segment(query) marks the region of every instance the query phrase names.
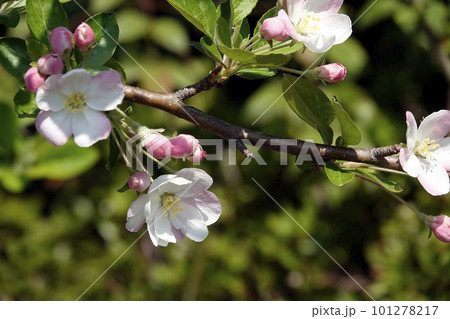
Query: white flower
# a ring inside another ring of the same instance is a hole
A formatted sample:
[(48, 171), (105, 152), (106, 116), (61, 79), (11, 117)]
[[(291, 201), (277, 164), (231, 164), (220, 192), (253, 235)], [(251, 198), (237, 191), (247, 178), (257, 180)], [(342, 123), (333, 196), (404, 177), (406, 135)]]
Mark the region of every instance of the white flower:
[(433, 113), (425, 118), (418, 128), (412, 112), (406, 112), (407, 132), (406, 131), (407, 144), (407, 148), (402, 148), (400, 152), (400, 163), (404, 171), (413, 177), (417, 177), (420, 182), (427, 192), (434, 196), (446, 194), (450, 191), (449, 177), (447, 171), (450, 171), (450, 137), (445, 137), (450, 130), (450, 111), (446, 110), (443, 110)]
[(106, 139), (110, 135), (111, 127), (109, 119), (100, 111), (110, 111), (116, 108), (122, 101), (124, 97), (124, 91), (120, 76), (117, 71), (103, 71), (92, 77), (86, 69), (75, 69), (63, 74), (54, 74), (47, 79), (44, 85), (39, 88), (36, 95), (36, 104), (41, 111), (36, 120), (37, 131), (52, 144), (58, 146), (65, 144), (72, 134), (74, 137), (75, 143), (82, 147), (88, 147), (100, 140)]
[(162, 175), (154, 180), (147, 194), (142, 195), (132, 203), (128, 211), (126, 228), (130, 231), (136, 232), (146, 223), (151, 240), (155, 246), (167, 246), (169, 242), (174, 243), (182, 240), (185, 236), (196, 242), (204, 241), (208, 234), (207, 226), (217, 221), (221, 213), (221, 206), (219, 201), (213, 193), (207, 190), (212, 184), (213, 180), (207, 173), (202, 170), (194, 168), (185, 168), (174, 174)]
[[(343, 0), (287, 0), (287, 9), (289, 18), (292, 23), (285, 23), (285, 29), (290, 36), (300, 42), (304, 43), (307, 48), (314, 52), (324, 52), (330, 49), (334, 45), (342, 43), (352, 34), (352, 26), (350, 18), (346, 15), (337, 13), (342, 5)], [(282, 9), (278, 15), (284, 21), (288, 20), (283, 17), (287, 14)]]

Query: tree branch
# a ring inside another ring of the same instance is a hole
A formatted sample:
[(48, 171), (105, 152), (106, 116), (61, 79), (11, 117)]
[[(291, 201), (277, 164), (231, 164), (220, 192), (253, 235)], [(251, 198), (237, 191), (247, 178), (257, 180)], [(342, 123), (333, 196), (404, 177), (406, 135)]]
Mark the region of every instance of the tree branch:
[(262, 147), (273, 150), (285, 152), (292, 155), (307, 154), (311, 155), (320, 154), (324, 160), (340, 160), (371, 164), (396, 170), (402, 170), (397, 157), (391, 156), (399, 153), (400, 149), (400, 145), (395, 145), (377, 148), (357, 148), (343, 147), (320, 144), (299, 140), (284, 138), (248, 129), (231, 124), (211, 115), (205, 113), (184, 103), (183, 99), (196, 94), (196, 85), (191, 86), (171, 94), (158, 93), (139, 88), (125, 85), (125, 99), (129, 101), (135, 102), (162, 110), (192, 123), (209, 131), (217, 136), (227, 140), (238, 140), (238, 149), (247, 157), (252, 157), (251, 152), (245, 147), (244, 143), (255, 145), (258, 142), (263, 141)]

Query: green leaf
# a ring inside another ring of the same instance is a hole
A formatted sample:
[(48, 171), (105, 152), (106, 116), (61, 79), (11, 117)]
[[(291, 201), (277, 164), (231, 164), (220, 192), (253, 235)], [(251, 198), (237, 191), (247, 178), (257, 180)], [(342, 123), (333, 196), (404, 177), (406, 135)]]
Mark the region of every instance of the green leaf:
[(228, 48), (232, 48), (231, 33), (230, 25), (228, 23), (223, 17), (218, 17), (218, 18), (215, 25), (215, 32), (214, 41), (220, 48), (220, 46), (224, 46)]
[(296, 42), (294, 45), (290, 46), (286, 46), (281, 48), (275, 49), (271, 51), (271, 54), (275, 54), (290, 55), (302, 49), (303, 48), (303, 44), (299, 42)]
[(332, 105), (334, 108), (336, 116), (340, 124), (342, 137), (341, 141), (339, 145), (341, 146), (356, 145), (361, 142), (361, 133), (359, 129), (339, 102), (333, 100)]
[(342, 170), (337, 166), (334, 164), (330, 162), (328, 162), (325, 167), (325, 171), (327, 176), (332, 183), (338, 186), (342, 186), (348, 183), (354, 179), (355, 173), (354, 171), (348, 171)]
[(280, 54), (254, 55), (250, 59), (241, 60), (241, 61), (243, 65), (267, 66), (278, 65), (282, 65), (288, 62), (291, 58), (290, 56)]
[(86, 67), (94, 67), (101, 66), (105, 63), (110, 60), (114, 53), (118, 42), (119, 30), (116, 20), (115, 13), (100, 13), (90, 18), (85, 22), (93, 29), (95, 36), (95, 42), (93, 48), (90, 52), (86, 65)]
[(285, 99), (293, 111), (303, 120), (319, 132), (325, 144), (331, 144), (333, 140), (333, 132), (329, 125), (334, 119), (335, 115), (333, 107), (330, 101), (324, 93), (318, 88), (309, 82), (305, 80), (289, 75), (285, 74), (283, 80), (283, 90)]
[(14, 151), (14, 146), (16, 134), (16, 124), (17, 118), (14, 112), (10, 106), (0, 103), (0, 155), (11, 155)]
[(216, 19), (216, 8), (211, 0), (198, 0), (194, 1), (190, 0), (168, 0), (169, 4), (171, 5), (178, 11), (190, 22), (201, 31), (205, 34), (212, 38), (214, 37), (215, 23)]
[(209, 57), (217, 62), (222, 63), (222, 56), (216, 45), (214, 43), (208, 36), (205, 36), (201, 38), (200, 43), (201, 47), (203, 50), (202, 52)]
[(243, 19), (242, 24), (240, 28), (240, 34), (243, 40), (244, 41), (248, 40), (250, 36), (250, 26), (248, 21), (245, 17), (245, 19)]
[(259, 0), (231, 0), (232, 5), (234, 9), (234, 12), (233, 25), (241, 21), (250, 14), (256, 5), (258, 1)]
[(234, 10), (233, 10), (231, 1), (225, 1), (217, 7), (217, 17), (221, 17), (225, 19), (229, 26), (231, 31), (232, 26), (232, 22), (234, 17)]
[(357, 174), (371, 181), (390, 192), (399, 193), (403, 191), (402, 187), (396, 182), (394, 181), (389, 180), (375, 171), (375, 170), (367, 168), (360, 168), (356, 169)]
[(127, 191), (131, 189), (130, 188), (128, 184), (128, 180), (122, 187), (117, 190), (117, 192), (118, 192), (122, 193)]
[(25, 72), (30, 68), (31, 61), (29, 56), (27, 50), (26, 42), (22, 39), (16, 38), (0, 38), (0, 63), (6, 71), (21, 81), (23, 81)]
[(278, 71), (279, 70), (267, 68), (261, 67), (263, 68), (251, 68), (239, 70), (236, 74), (237, 75), (243, 78), (250, 80), (266, 78), (274, 76)]
[(109, 138), (109, 142), (108, 159), (105, 165), (106, 170), (111, 170), (116, 165), (120, 151), (120, 150), (113, 136), (111, 135), (115, 134), (117, 137), (117, 132), (114, 128)]
[(39, 112), (35, 100), (35, 95), (25, 90), (19, 90), (16, 94), (13, 100), (13, 105), (14, 109), (18, 115), (19, 118), (25, 118), (29, 117), (31, 118), (35, 118)]
[(36, 179), (45, 178), (60, 180), (69, 179), (77, 176), (85, 172), (93, 166), (100, 159), (100, 153), (95, 147), (85, 148), (80, 148), (71, 140), (64, 145), (56, 147), (44, 141), (38, 146), (39, 152), (37, 161), (25, 171), (25, 175), (30, 178)]
[(17, 10), (18, 9), (11, 9), (11, 10), (4, 12), (0, 12), (0, 23), (5, 25), (6, 26), (11, 28), (15, 28), (18, 24), (20, 20), (20, 16)]
[[(242, 61), (252, 61), (255, 56), (252, 52), (241, 49), (233, 48), (231, 48), (219, 45), (219, 47), (220, 51), (231, 59), (233, 60)], [(244, 63), (247, 64), (249, 63)]]
[(36, 61), (41, 57), (49, 53), (50, 53), (49, 48), (44, 44), (43, 43), (33, 39), (30, 39), (26, 40), (27, 51), (32, 61)]
[(48, 36), (53, 29), (59, 26), (68, 27), (68, 17), (61, 3), (57, 0), (27, 0), (26, 3), (27, 14), (26, 18), (29, 29), (34, 38), (44, 43), (50, 47)]

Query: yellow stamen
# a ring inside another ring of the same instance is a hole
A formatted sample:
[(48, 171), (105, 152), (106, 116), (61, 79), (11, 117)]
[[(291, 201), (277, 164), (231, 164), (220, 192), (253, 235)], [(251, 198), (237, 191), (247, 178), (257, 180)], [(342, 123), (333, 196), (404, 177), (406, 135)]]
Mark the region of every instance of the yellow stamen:
[(82, 112), (83, 110), (88, 108), (86, 104), (86, 97), (84, 93), (82, 92), (74, 92), (74, 93), (67, 95), (67, 96), (64, 102), (64, 108), (69, 111), (73, 113), (78, 112)]
[(180, 203), (180, 198), (175, 198), (175, 194), (171, 193), (164, 193), (160, 198), (160, 203), (163, 208), (164, 211), (166, 216), (169, 216), (169, 210), (171, 215), (176, 217), (176, 214), (179, 213), (183, 212), (183, 205), (184, 204)]
[(320, 30), (319, 23), (320, 19), (316, 14), (312, 13), (308, 13), (307, 15), (303, 16), (299, 23), (298, 23), (296, 27), (296, 31), (300, 34), (306, 36), (311, 33), (315, 33), (320, 32)]
[[(418, 156), (428, 159), (436, 159), (435, 155), (431, 152), (439, 148), (440, 146), (441, 145), (437, 144), (435, 140), (430, 140), (430, 138), (426, 138), (426, 139), (421, 142), (422, 143), (417, 143), (413, 151)], [(438, 152), (436, 152), (437, 156)]]

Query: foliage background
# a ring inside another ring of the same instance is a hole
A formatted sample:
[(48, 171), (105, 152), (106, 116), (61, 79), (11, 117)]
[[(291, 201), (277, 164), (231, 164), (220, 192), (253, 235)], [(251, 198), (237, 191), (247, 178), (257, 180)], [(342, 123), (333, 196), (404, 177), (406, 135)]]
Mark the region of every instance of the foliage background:
[[(232, 166), (227, 161), (202, 163), (202, 167), (216, 180), (211, 190), (220, 198), (224, 209), (220, 220), (210, 228), (210, 235), (202, 244), (187, 240), (165, 248), (154, 248), (146, 233), (82, 296), (81, 300), (366, 300), (371, 299), (254, 183), (253, 178), (377, 300), (450, 300), (450, 247), (434, 238), (427, 240), (428, 230), (407, 208), (373, 185), (356, 180), (340, 188), (329, 183), (322, 170), (297, 167), (290, 156), (288, 166), (281, 166), (278, 152), (261, 151), (268, 166), (259, 166), (255, 164)], [(124, 226), (128, 207), (136, 194), (115, 192), (127, 181), (127, 171), (121, 164), (110, 172), (105, 171), (106, 141), (88, 151), (68, 145), (64, 151), (57, 151), (36, 134), (32, 120), (17, 119), (11, 106), (11, 100), (20, 83), (0, 68), (1, 83), (0, 94), (0, 300), (75, 300), (142, 234), (127, 232)], [(448, 2), (433, 0), (415, 1), (425, 7), (424, 11), (409, 1), (378, 0), (360, 20), (356, 19), (376, 1), (348, 1), (342, 9), (355, 21), (354, 33), (348, 41), (330, 50), (325, 57), (328, 62), (342, 62), (348, 69), (348, 78), (343, 82), (329, 85), (324, 89), (330, 97), (335, 94), (363, 131), (362, 147), (381, 146), (405, 141), (404, 111), (411, 109), (418, 119), (434, 111), (450, 107), (449, 84), (423, 30), (423, 20), (430, 24), (448, 58), (450, 51), (450, 12)], [(190, 84), (207, 75), (214, 64), (188, 44), (202, 35), (164, 1), (95, 0), (78, 2), (91, 14), (112, 10), (117, 11), (122, 49), (117, 50), (115, 56), (124, 66), (130, 84), (154, 90), (161, 90), (146, 71), (169, 92)], [(279, 75), (271, 79), (252, 81), (233, 78), (222, 88), (203, 93), (191, 99), (190, 104), (233, 123), (287, 137), (320, 139), (314, 132), (297, 118), (281, 98), (255, 125), (250, 126), (281, 93), (281, 79)], [(175, 131), (192, 134), (200, 138), (214, 138), (211, 134), (155, 109), (136, 105), (133, 118), (150, 127), (164, 127), (169, 135)], [(427, 194), (415, 180), (405, 177), (394, 177), (404, 185), (404, 197), (428, 214), (449, 213), (450, 195), (435, 198)], [(72, 30), (88, 17), (73, 1), (66, 4)], [(318, 56), (308, 52), (294, 57), (289, 66), (305, 69)], [(23, 16), (17, 29), (0, 29), (1, 35), (29, 37)], [(261, 1), (250, 17), (252, 24), (276, 1)], [(172, 162), (173, 167), (183, 167), (189, 163)], [(237, 154), (238, 164), (243, 159)]]

